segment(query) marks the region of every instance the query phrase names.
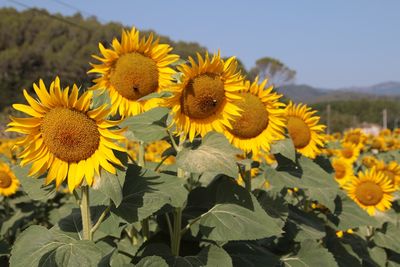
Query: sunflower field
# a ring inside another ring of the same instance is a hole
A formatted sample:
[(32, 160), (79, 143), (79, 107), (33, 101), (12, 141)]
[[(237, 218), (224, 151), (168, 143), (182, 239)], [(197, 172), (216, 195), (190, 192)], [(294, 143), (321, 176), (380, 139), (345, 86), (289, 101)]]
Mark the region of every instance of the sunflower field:
[(91, 88), (79, 88), (76, 84), (62, 85), (62, 77), (56, 77), (51, 84), (33, 80), (33, 92), (23, 91), (26, 102), (13, 104), (16, 115), (11, 117), (7, 129), (17, 138), (0, 140), (1, 163), (0, 170), (0, 265), (16, 267), (37, 266), (258, 266), (342, 266), (400, 266), (400, 129), (384, 129), (377, 136), (365, 134), (360, 128), (328, 135), (316, 112), (303, 103), (285, 102), (266, 79), (250, 81), (239, 72), (236, 58), (222, 58), (219, 51), (215, 54), (199, 53), (196, 58), (181, 59), (172, 53), (172, 47), (162, 43), (153, 35), (145, 37), (133, 27), (111, 40), (107, 46), (99, 44), (99, 53), (94, 55), (89, 73), (95, 77)]

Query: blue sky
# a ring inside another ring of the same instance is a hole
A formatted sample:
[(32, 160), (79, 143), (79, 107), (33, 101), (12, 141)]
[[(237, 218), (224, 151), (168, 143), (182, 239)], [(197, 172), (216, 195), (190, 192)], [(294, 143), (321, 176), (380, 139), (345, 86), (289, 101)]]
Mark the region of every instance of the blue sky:
[[(400, 1), (394, 0), (356, 0), (316, 1), (308, 0), (252, 1), (204, 0), (200, 1), (178, 0), (107, 1), (101, 0), (92, 1), (74, 0), (14, 0), (26, 5), (45, 8), (52, 12), (58, 12), (71, 15), (77, 11), (61, 3), (66, 3), (82, 11), (84, 16), (95, 15), (103, 22), (114, 21), (121, 22), (126, 25), (134, 25), (140, 29), (152, 29), (175, 40), (195, 41), (205, 46), (211, 51), (216, 51), (219, 47), (224, 56), (235, 55), (243, 61), (247, 68), (251, 67), (258, 58), (265, 56), (275, 57), (297, 71), (296, 83), (326, 88), (334, 88), (370, 85), (387, 81), (400, 81)], [(21, 10), (21, 5), (9, 0), (0, 0), (0, 6), (13, 6)]]

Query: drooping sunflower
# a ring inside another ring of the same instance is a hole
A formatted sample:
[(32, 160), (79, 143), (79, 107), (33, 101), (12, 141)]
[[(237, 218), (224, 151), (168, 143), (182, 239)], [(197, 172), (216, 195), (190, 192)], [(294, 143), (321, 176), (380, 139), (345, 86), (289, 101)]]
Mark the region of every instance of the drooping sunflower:
[(101, 64), (90, 64), (93, 68), (88, 73), (98, 73), (101, 77), (94, 79), (95, 85), (90, 89), (97, 90), (102, 93), (108, 90), (111, 100), (111, 113), (116, 115), (117, 111), (123, 117), (125, 116), (136, 115), (143, 111), (152, 108), (161, 100), (157, 98), (147, 100), (137, 101), (141, 98), (152, 93), (159, 92), (167, 88), (171, 85), (171, 76), (176, 72), (168, 66), (177, 61), (180, 57), (169, 53), (173, 48), (166, 44), (159, 44), (158, 39), (154, 40), (153, 34), (150, 34), (148, 38), (140, 37), (139, 31), (134, 27), (129, 31), (123, 30), (122, 33), (121, 41), (115, 38), (112, 42), (112, 49), (107, 49), (99, 42), (100, 53), (103, 57), (93, 55), (93, 57), (101, 62)]
[(252, 151), (253, 155), (257, 155), (261, 149), (268, 153), (271, 143), (278, 140), (284, 139), (286, 121), (285, 112), (285, 104), (279, 102), (280, 95), (272, 92), (273, 86), (266, 88), (267, 80), (265, 80), (259, 85), (257, 77), (254, 82), (246, 81), (244, 89), (239, 92), (242, 98), (234, 102), (241, 110), (240, 115), (231, 122), (232, 128), (226, 127), (224, 133), (228, 140), (235, 146), (247, 153)]
[(359, 172), (357, 177), (350, 182), (352, 183), (347, 183), (344, 187), (348, 194), (359, 206), (367, 211), (369, 215), (373, 216), (377, 210), (384, 211), (390, 208), (394, 197), (392, 194), (395, 190), (394, 186), (388, 178), (381, 172), (379, 172), (374, 168), (367, 170), (364, 174), (363, 172)]
[(337, 150), (336, 152), (337, 156), (342, 158), (348, 162), (352, 164), (353, 163), (357, 160), (360, 153), (360, 147), (354, 144), (350, 143), (343, 143), (342, 146), (342, 148)]
[(197, 64), (193, 58), (189, 57), (190, 65), (183, 64), (177, 67), (182, 73), (182, 83), (180, 83), (174, 88), (172, 97), (166, 100), (166, 105), (171, 108), (174, 122), (178, 132), (183, 132), (185, 136), (188, 135), (191, 142), (198, 133), (202, 136), (213, 130), (223, 132), (226, 128), (233, 128), (230, 122), (236, 116), (240, 116), (240, 109), (234, 102), (241, 99), (239, 92), (244, 89), (243, 78), (237, 70), (237, 63), (236, 58), (232, 57), (225, 61), (221, 59), (219, 52), (210, 57), (207, 52), (204, 58), (199, 54), (197, 54), (198, 60)]
[(287, 107), (286, 107), (287, 125), (288, 132), (293, 141), (295, 147), (297, 151), (305, 156), (310, 158), (314, 158), (321, 153), (321, 147), (323, 147), (325, 143), (324, 136), (323, 132), (326, 126), (319, 123), (320, 117), (314, 115), (316, 111), (312, 111), (311, 108), (304, 104), (293, 104), (291, 101)]
[(20, 184), (17, 178), (8, 165), (4, 163), (0, 163), (0, 195), (7, 196), (9, 196), (15, 194), (18, 189), (20, 185)]
[(113, 150), (126, 151), (113, 141), (121, 141), (125, 139), (120, 130), (112, 130), (108, 128), (116, 126), (119, 122), (106, 120), (110, 110), (104, 105), (92, 110), (90, 108), (93, 93), (89, 90), (78, 97), (78, 87), (73, 85), (71, 92), (68, 87), (63, 90), (60, 86), (60, 81), (57, 77), (48, 90), (41, 79), (39, 85), (33, 84), (38, 100), (35, 99), (24, 90), (24, 95), (29, 105), (19, 104), (13, 104), (14, 108), (30, 116), (26, 118), (11, 117), (12, 122), (9, 122), (7, 131), (12, 131), (27, 135), (15, 144), (25, 148), (19, 155), (22, 166), (32, 163), (29, 173), (30, 176), (38, 176), (43, 174), (48, 170), (46, 181), (47, 185), (55, 180), (57, 189), (66, 178), (68, 182), (68, 187), (71, 192), (82, 183), (84, 176), (87, 184), (91, 186), (95, 176), (100, 176), (100, 168), (112, 173), (117, 172), (112, 163), (121, 165), (120, 161), (115, 157)]
[(389, 178), (389, 179), (397, 190), (400, 186), (400, 166), (396, 161), (392, 161), (387, 164), (383, 161), (379, 161), (376, 165), (376, 170), (379, 171), (383, 172), (385, 176)]
[(341, 158), (334, 158), (332, 161), (332, 167), (334, 168), (335, 172), (335, 177), (334, 175), (335, 180), (339, 183), (340, 186), (342, 186), (353, 179), (354, 177), (353, 169), (351, 164)]

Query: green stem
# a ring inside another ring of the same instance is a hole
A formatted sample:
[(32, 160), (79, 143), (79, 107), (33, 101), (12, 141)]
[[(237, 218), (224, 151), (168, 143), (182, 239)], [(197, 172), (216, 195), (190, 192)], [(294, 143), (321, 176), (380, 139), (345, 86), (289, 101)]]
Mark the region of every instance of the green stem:
[(104, 210), (95, 224), (90, 231), (90, 234), (91, 238), (89, 239), (93, 240), (93, 236), (95, 232), (96, 232), (100, 225), (104, 220), (111, 208), (111, 205), (109, 206)]
[(168, 129), (167, 132), (169, 136), (171, 143), (173, 147), (177, 152), (179, 151), (179, 147), (175, 141), (175, 140), (172, 134)]
[(174, 256), (179, 256), (180, 247), (181, 235), (181, 230), (182, 212), (182, 208), (176, 208), (174, 214), (174, 230), (172, 242), (171, 247), (171, 251)]
[[(145, 143), (142, 141), (139, 142), (138, 161), (138, 165), (143, 168), (145, 167)], [(149, 239), (150, 235), (149, 224), (149, 218), (146, 218), (141, 221), (142, 228), (142, 232), (143, 238), (145, 241)]]
[(139, 143), (138, 160), (138, 165), (144, 168), (145, 166), (145, 145), (143, 141), (140, 141)]
[(89, 193), (89, 187), (87, 186), (83, 186), (81, 187), (82, 193), (80, 203), (80, 207), (82, 220), (83, 234), (83, 240), (92, 240), (91, 237), (91, 223), (90, 214)]
[(170, 238), (171, 245), (173, 242), (173, 231), (171, 221), (168, 213), (165, 214), (168, 227)]
[(144, 240), (144, 241), (148, 240), (150, 236), (149, 223), (149, 218), (145, 218), (147, 219), (143, 219), (141, 223), (142, 225), (142, 233)]
[(163, 157), (154, 170), (156, 172), (158, 172), (159, 168), (161, 167), (165, 160), (169, 158), (170, 156), (171, 155), (166, 155), (168, 156)]

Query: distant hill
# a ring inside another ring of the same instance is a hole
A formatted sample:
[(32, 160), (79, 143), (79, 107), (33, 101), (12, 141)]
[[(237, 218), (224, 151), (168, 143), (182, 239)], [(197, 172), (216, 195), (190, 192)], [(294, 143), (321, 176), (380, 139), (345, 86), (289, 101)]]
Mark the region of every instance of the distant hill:
[(367, 87), (352, 87), (332, 90), (316, 88), (306, 85), (288, 85), (277, 89), (277, 91), (295, 102), (312, 103), (346, 100), (369, 99), (379, 99), (400, 100), (400, 82), (387, 82)]

